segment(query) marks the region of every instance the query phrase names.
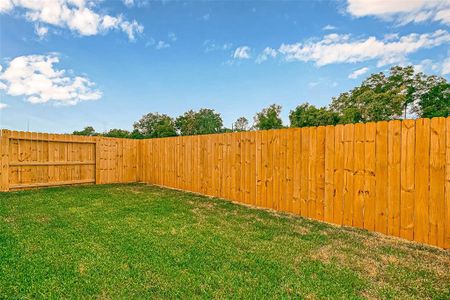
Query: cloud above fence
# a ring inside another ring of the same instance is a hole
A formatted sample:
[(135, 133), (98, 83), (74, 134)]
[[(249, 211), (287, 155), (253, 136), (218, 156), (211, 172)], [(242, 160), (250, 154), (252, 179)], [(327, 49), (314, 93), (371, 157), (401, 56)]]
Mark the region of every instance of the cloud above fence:
[(442, 23), (450, 26), (450, 0), (420, 0), (398, 1), (374, 0), (348, 0), (347, 12), (356, 17), (374, 16), (387, 21), (393, 21), (399, 25), (404, 25), (410, 23), (421, 23), (427, 21), (433, 21)]
[(294, 61), (313, 62), (318, 66), (322, 66), (335, 63), (351, 63), (362, 62), (370, 60), (378, 60), (377, 65), (382, 66), (395, 63), (403, 63), (407, 61), (407, 56), (420, 50), (439, 46), (450, 42), (450, 32), (441, 29), (434, 32), (421, 34), (413, 33), (402, 36), (398, 36), (386, 37), (382, 39), (372, 36), (365, 38), (355, 38), (348, 34), (330, 34), (325, 36), (319, 40), (313, 40), (291, 44), (282, 44), (278, 51), (282, 54), (287, 61)]
[(348, 77), (350, 79), (355, 79), (364, 74), (368, 72), (369, 68), (368, 67), (365, 67), (358, 69), (352, 72)]
[(52, 26), (62, 28), (67, 28), (71, 31), (77, 33), (82, 36), (89, 36), (107, 32), (111, 30), (119, 30), (127, 34), (129, 40), (135, 40), (136, 36), (144, 31), (144, 27), (135, 20), (129, 21), (124, 19), (123, 15), (113, 16), (96, 12), (95, 3), (91, 1), (79, 0), (43, 0), (37, 1), (15, 0), (2, 0), (0, 3), (0, 13), (13, 13), (17, 12), (22, 13), (27, 20), (34, 23), (37, 29), (36, 32), (40, 38), (48, 33), (48, 26)]
[(0, 89), (5, 91), (8, 95), (25, 97), (28, 102), (36, 104), (41, 103), (51, 103), (67, 105), (74, 105), (82, 101), (101, 99), (102, 92), (94, 88), (95, 84), (87, 78), (83, 76), (73, 76), (67, 75), (73, 72), (63, 69), (59, 70), (54, 68), (54, 64), (59, 63), (59, 57), (54, 54), (51, 55), (33, 55), (17, 57), (10, 61), (9, 66), (1, 73), (2, 68), (0, 66)]
[(250, 51), (251, 51), (250, 47), (246, 46), (242, 46), (237, 48), (236, 48), (234, 52), (233, 57), (235, 59), (243, 60), (246, 59), (250, 59), (251, 57)]

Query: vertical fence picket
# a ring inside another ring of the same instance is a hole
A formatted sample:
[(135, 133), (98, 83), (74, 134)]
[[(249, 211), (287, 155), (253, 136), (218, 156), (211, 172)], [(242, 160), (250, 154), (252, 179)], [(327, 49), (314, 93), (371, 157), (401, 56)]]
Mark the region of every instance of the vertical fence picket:
[(335, 126), (326, 126), (325, 154), (325, 184), (324, 207), (324, 219), (326, 222), (333, 223), (334, 219), (334, 168), (335, 160), (334, 156), (335, 150)]
[(344, 176), (344, 145), (343, 147), (344, 139), (344, 125), (337, 125), (335, 129), (335, 145), (334, 184), (334, 191), (333, 202), (334, 206), (333, 210), (334, 212), (333, 223), (340, 225), (343, 223), (343, 198)]
[(308, 217), (312, 218), (316, 218), (316, 188), (317, 184), (316, 179), (317, 169), (316, 171), (317, 163), (317, 127), (310, 127), (309, 130), (310, 135), (309, 142), (309, 146), (308, 167), (309, 171), (308, 172), (309, 180), (308, 187)]
[(300, 193), (301, 205), (301, 216), (308, 216), (308, 194), (309, 188), (308, 190), (309, 170), (309, 140), (310, 136), (309, 128), (302, 128), (301, 131), (302, 136), (301, 141), (302, 141), (301, 150), (301, 166), (302, 164), (301, 173), (301, 189)]
[(0, 163), (1, 161), (0, 170), (0, 192), (5, 191), (3, 192), (9, 191), (9, 184), (10, 186), (9, 175), (10, 172), (9, 167), (9, 163), (10, 159), (9, 152), (10, 144), (9, 146), (10, 140), (10, 132), (6, 130), (1, 130), (0, 133), (0, 139), (1, 143), (0, 148)]
[(265, 208), (269, 207), (268, 204), (267, 190), (268, 182), (267, 180), (268, 176), (268, 146), (269, 148), (268, 139), (268, 132), (269, 131), (265, 130), (260, 132), (261, 136), (261, 173), (262, 171), (261, 178), (261, 201), (262, 207), (266, 207)]
[(401, 169), (400, 165), (401, 161), (401, 121), (396, 120), (389, 122), (388, 127), (388, 202), (388, 234), (395, 236), (400, 236), (400, 190), (401, 179), (400, 175)]
[(366, 157), (365, 156), (365, 146), (364, 142), (365, 138), (365, 124), (355, 124), (354, 133), (354, 181), (353, 183), (354, 187), (353, 194), (353, 226), (361, 228), (365, 227), (364, 226), (364, 210), (365, 206), (364, 199), (364, 170)]
[(365, 146), (364, 150), (365, 154), (365, 161), (364, 184), (364, 228), (371, 231), (375, 231), (375, 220), (376, 190), (375, 192), (376, 186), (375, 172), (376, 166), (376, 149), (375, 145), (376, 127), (376, 123), (366, 123), (365, 126)]
[(402, 123), (402, 144), (401, 149), (402, 151), (401, 158), (401, 220), (400, 237), (407, 239), (412, 240), (414, 233), (414, 223), (415, 189), (415, 168), (414, 164), (415, 148), (415, 120), (404, 120)]
[(343, 172), (343, 213), (343, 224), (347, 226), (352, 226), (353, 222), (354, 200), (353, 201), (354, 194), (353, 190), (354, 186), (354, 175), (353, 177), (354, 171), (354, 124), (348, 124), (344, 126), (343, 151), (344, 151)]
[(445, 123), (446, 131), (446, 173), (445, 196), (445, 214), (444, 218), (445, 228), (445, 236), (444, 247), (448, 249), (450, 248), (450, 118), (447, 118)]
[(421, 119), (416, 121), (416, 135), (415, 146), (416, 150), (415, 159), (415, 170), (416, 174), (415, 179), (415, 191), (416, 197), (414, 209), (415, 209), (414, 218), (414, 240), (420, 242), (428, 242), (429, 224), (429, 186), (430, 180), (429, 176), (430, 162), (430, 119)]
[(445, 118), (433, 118), (430, 123), (431, 132), (430, 143), (430, 197), (431, 199), (429, 207), (429, 243), (436, 246), (442, 247), (444, 246), (445, 224), (445, 161), (446, 144), (445, 129)]
[(388, 162), (387, 158), (388, 154), (388, 138), (387, 134), (388, 130), (388, 123), (384, 121), (376, 123), (376, 162), (375, 166), (376, 178), (376, 193), (375, 216), (375, 230), (382, 233), (387, 233), (387, 228), (388, 222), (387, 215), (388, 213), (387, 209), (388, 207), (387, 202), (388, 196), (387, 192), (388, 182)]
[(286, 182), (287, 188), (286, 186), (287, 209), (288, 212), (295, 213), (294, 207), (294, 201), (293, 197), (294, 189), (294, 154), (293, 149), (295, 141), (294, 140), (294, 130), (287, 130), (287, 140), (286, 147), (287, 155), (286, 160), (287, 158), (286, 167)]

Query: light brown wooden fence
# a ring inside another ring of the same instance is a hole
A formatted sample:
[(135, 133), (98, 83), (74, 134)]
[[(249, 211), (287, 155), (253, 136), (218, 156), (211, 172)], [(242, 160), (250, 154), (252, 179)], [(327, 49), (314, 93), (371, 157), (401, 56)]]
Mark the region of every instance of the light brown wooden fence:
[(45, 186), (53, 186), (88, 183), (107, 183), (134, 182), (138, 181), (138, 157), (139, 141), (135, 140), (98, 137), (90, 137), (11, 131), (1, 130), (1, 148), (0, 191), (4, 191)]
[(251, 205), (285, 211), (331, 223), (362, 228), (445, 248), (450, 248), (450, 118), (425, 119), (276, 130), (142, 140), (135, 140), (17, 132), (4, 130), (0, 132), (0, 191), (45, 186), (86, 183), (145, 182), (224, 198)]
[(144, 140), (142, 146), (142, 181), (228, 199), (247, 204), (289, 212), (319, 220), (341, 225), (352, 226), (450, 249), (450, 118), (425, 119), (290, 129)]

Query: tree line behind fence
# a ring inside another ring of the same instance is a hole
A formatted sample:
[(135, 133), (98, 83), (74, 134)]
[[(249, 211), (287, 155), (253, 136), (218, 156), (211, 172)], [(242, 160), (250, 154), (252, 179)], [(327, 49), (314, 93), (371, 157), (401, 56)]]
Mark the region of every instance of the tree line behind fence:
[[(2, 137), (2, 189), (47, 185), (70, 184), (71, 180), (84, 180), (83, 173), (89, 182), (104, 183), (136, 181), (161, 185), (227, 199), (260, 207), (289, 212), (318, 220), (336, 224), (361, 228), (445, 248), (450, 248), (450, 118), (424, 119), (271, 130), (139, 140), (129, 140), (98, 137), (76, 137), (85, 143), (73, 143), (60, 137), (50, 142), (46, 135), (29, 140), (15, 140), (12, 132), (4, 131)], [(71, 174), (72, 178), (55, 176), (56, 169), (64, 174)]]

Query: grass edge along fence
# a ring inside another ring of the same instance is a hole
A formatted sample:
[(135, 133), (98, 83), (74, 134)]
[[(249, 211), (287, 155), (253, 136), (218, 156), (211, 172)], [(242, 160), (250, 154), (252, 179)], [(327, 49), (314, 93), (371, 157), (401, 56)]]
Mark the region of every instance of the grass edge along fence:
[[(260, 207), (289, 212), (321, 221), (360, 228), (444, 248), (450, 248), (450, 118), (385, 121), (373, 123), (298, 128), (139, 140), (129, 140), (98, 137), (80, 137), (57, 135), (58, 142), (47, 143), (47, 153), (44, 146), (43, 155), (57, 152), (61, 160), (78, 163), (95, 163), (92, 169), (69, 165), (59, 170), (62, 179), (69, 173), (75, 181), (90, 173), (89, 181), (95, 176), (95, 183), (129, 182), (140, 181), (227, 199)], [(5, 145), (6, 138), (2, 134), (2, 186), (9, 184), (4, 182), (6, 161), (12, 152), (19, 151), (18, 158), (34, 161), (40, 152), (33, 144), (17, 148)], [(77, 146), (54, 146), (63, 138), (96, 143), (90, 148), (84, 150)], [(55, 174), (56, 166), (48, 165), (41, 171), (43, 178), (49, 178), (50, 174)], [(36, 171), (23, 171), (24, 166), (19, 166), (23, 175), (31, 172), (31, 182)], [(5, 159), (5, 148), (9, 153)], [(62, 183), (70, 184), (70, 180)]]

